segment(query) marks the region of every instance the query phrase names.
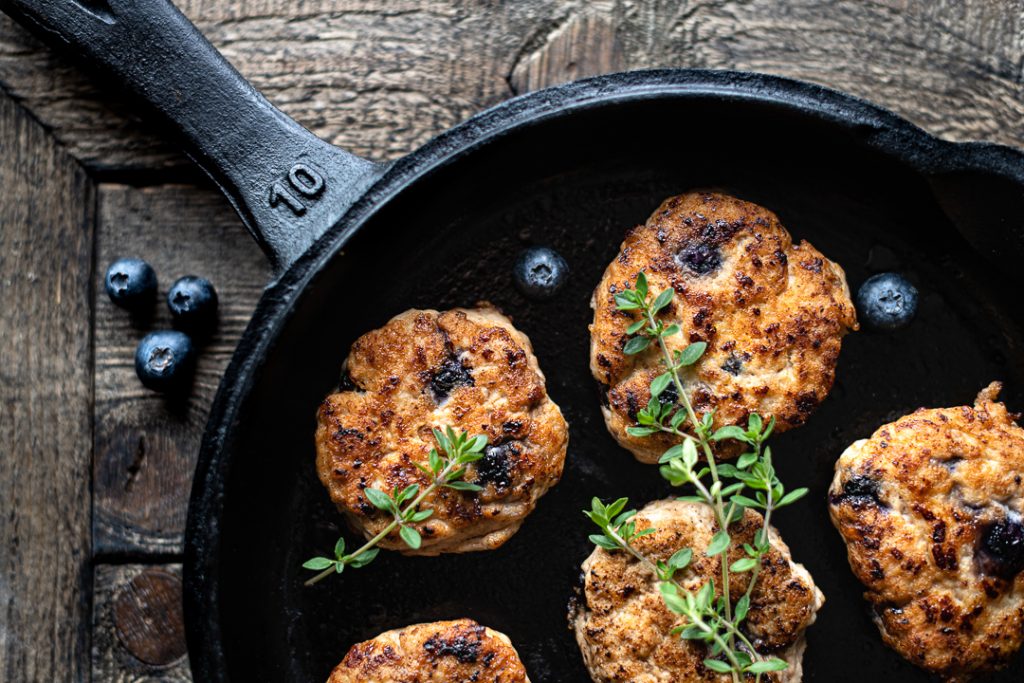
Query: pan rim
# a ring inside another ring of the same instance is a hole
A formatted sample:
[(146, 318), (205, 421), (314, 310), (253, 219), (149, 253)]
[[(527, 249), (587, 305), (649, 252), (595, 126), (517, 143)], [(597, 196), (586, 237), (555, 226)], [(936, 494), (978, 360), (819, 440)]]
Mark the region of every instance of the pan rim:
[(189, 661), (195, 681), (229, 681), (221, 637), (221, 621), (217, 603), (220, 587), (219, 562), (224, 486), (232, 461), (232, 432), (260, 370), (307, 285), (377, 212), (407, 187), (514, 131), (590, 109), (617, 106), (646, 99), (674, 98), (707, 99), (772, 106), (816, 119), (853, 134), (861, 145), (897, 159), (924, 176), (958, 170), (981, 170), (1001, 175), (1024, 188), (1024, 150), (983, 142), (955, 143), (938, 138), (895, 113), (860, 98), (816, 84), (778, 76), (742, 71), (691, 69), (660, 69), (622, 72), (577, 81), (514, 97), (491, 107), (435, 137), (406, 156), (387, 165), (385, 172), (316, 243), (266, 288), (224, 374), (210, 410), (195, 469), (186, 524), (183, 569), (185, 624)]

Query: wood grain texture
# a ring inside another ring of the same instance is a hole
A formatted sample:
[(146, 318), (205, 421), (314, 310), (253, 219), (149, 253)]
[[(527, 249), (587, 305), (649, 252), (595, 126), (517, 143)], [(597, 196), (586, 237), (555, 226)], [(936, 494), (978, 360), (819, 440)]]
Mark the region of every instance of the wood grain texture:
[[(443, 129), (510, 95), (505, 79), (522, 38), (532, 24), (544, 22), (535, 2), (493, 4), (428, 0), (318, 0), (297, 5), (287, 0), (258, 0), (250, 2), (216, 2), (185, 0), (177, 5), (272, 102), (323, 137), (361, 154), (382, 158), (400, 156)], [(111, 90), (102, 91), (68, 59), (56, 56), (4, 16), (0, 22), (0, 83), (44, 121), (91, 168), (151, 167), (184, 162), (153, 128), (138, 123)]]
[(540, 46), (523, 54), (517, 59), (509, 76), (509, 84), (514, 93), (523, 93), (582, 78), (628, 69), (628, 63), (619, 34), (621, 22), (616, 19), (615, 2), (603, 0), (591, 3), (584, 9), (573, 14), (547, 35)]
[(87, 630), (90, 586), (89, 477), (91, 447), (92, 366), (90, 336), (90, 295), (94, 200), (92, 186), (82, 167), (56, 146), (43, 129), (7, 97), (0, 92), (0, 184), (5, 198), (0, 204), (0, 378), (0, 638), (0, 681), (75, 680), (88, 674), (88, 636)]
[[(96, 390), (93, 524), (96, 555), (135, 556), (141, 553), (180, 554), (190, 485), (198, 448), (210, 404), (224, 370), (271, 273), (265, 259), (224, 198), (212, 189), (175, 185), (136, 188), (105, 183), (99, 187), (95, 295)], [(186, 398), (168, 398), (142, 387), (134, 372), (134, 351), (139, 340), (150, 331), (172, 327), (165, 296), (174, 279), (190, 273), (208, 278), (218, 291), (220, 303), (217, 331), (200, 349), (194, 382)], [(138, 320), (111, 303), (103, 288), (104, 269), (116, 258), (130, 255), (148, 260), (157, 272), (160, 291), (150, 320)]]
[(129, 564), (125, 565), (99, 565), (95, 571), (93, 620), (94, 640), (92, 650), (92, 679), (98, 683), (124, 683), (141, 681), (182, 682), (191, 680), (185, 648), (183, 617), (181, 609), (181, 566), (176, 564), (153, 566)]
[[(398, 157), (460, 120), (517, 92), (609, 70), (673, 66), (750, 69), (811, 80), (871, 99), (946, 137), (1020, 144), (1024, 115), (1024, 0), (690, 0), (679, 2), (640, 0), (520, 0), (504, 3), (463, 0), (317, 0), (297, 5), (286, 0), (180, 1), (178, 6), (273, 103), (321, 136), (357, 153), (380, 159)], [(0, 20), (0, 85), (20, 100), (90, 169), (155, 167), (185, 163), (155, 129), (140, 122), (111, 90), (101, 90), (69, 60), (54, 55), (4, 16)]]

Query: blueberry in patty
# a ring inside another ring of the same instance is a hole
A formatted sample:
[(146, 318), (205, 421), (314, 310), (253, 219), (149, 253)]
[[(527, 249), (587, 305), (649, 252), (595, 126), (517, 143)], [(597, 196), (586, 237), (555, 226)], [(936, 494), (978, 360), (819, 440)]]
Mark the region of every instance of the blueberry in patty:
[(983, 530), (979, 555), (983, 571), (1000, 577), (1007, 580), (1011, 580), (1019, 573), (1024, 570), (1024, 524), (1018, 521), (1006, 519), (989, 525)]
[(518, 447), (511, 441), (496, 445), (489, 445), (485, 448), (484, 457), (476, 463), (477, 477), (477, 482), (481, 484), (493, 483), (497, 489), (503, 490), (509, 487), (511, 483), (511, 472), (513, 459), (518, 457)]
[(436, 401), (440, 403), (445, 400), (456, 387), (465, 386), (473, 386), (474, 382), (470, 369), (457, 357), (451, 356), (442, 363), (434, 372), (429, 385)]
[(722, 370), (734, 376), (738, 376), (743, 370), (743, 359), (735, 354), (733, 352), (721, 366)]
[(679, 395), (674, 383), (670, 383), (658, 396), (658, 401), (664, 405), (676, 405), (679, 401)]
[(872, 505), (881, 505), (880, 495), (880, 485), (877, 480), (862, 474), (858, 474), (847, 480), (843, 485), (841, 494), (831, 496), (830, 501), (834, 506), (843, 502), (844, 500), (855, 506)]
[(857, 308), (861, 319), (873, 328), (884, 330), (893, 330), (907, 325), (914, 317), (918, 302), (918, 291), (907, 279), (896, 273), (880, 273), (871, 277), (862, 284), (857, 294)]
[(698, 275), (706, 275), (719, 268), (722, 261), (721, 253), (717, 247), (702, 242), (685, 247), (677, 256), (679, 263)]
[(186, 385), (195, 361), (193, 345), (191, 339), (183, 332), (172, 330), (161, 330), (146, 335), (137, 346), (135, 356), (135, 365), (136, 373), (143, 385), (156, 391), (168, 392)]
[(215, 321), (218, 304), (218, 297), (212, 284), (204, 278), (190, 275), (178, 279), (168, 291), (167, 302), (176, 326), (187, 331), (198, 332), (207, 332), (211, 330)]
[(569, 269), (567, 264), (563, 257), (555, 251), (546, 247), (532, 247), (521, 252), (515, 263), (513, 271), (513, 279), (518, 289), (526, 296), (537, 299), (547, 298), (555, 294), (567, 280)]
[(105, 288), (111, 300), (117, 305), (127, 309), (139, 310), (142, 306), (152, 303), (157, 289), (157, 279), (153, 268), (144, 260), (137, 258), (120, 258), (111, 263), (106, 272), (105, 279)]

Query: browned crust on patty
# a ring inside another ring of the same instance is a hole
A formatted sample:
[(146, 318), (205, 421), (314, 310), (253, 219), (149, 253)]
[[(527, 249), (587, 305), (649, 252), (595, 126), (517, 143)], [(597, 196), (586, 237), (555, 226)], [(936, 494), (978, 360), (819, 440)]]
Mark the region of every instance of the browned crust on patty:
[(998, 667), (1020, 648), (1024, 634), (1024, 571), (1008, 577), (985, 549), (984, 539), (994, 526), (1024, 515), (1024, 431), (996, 398), (1001, 385), (994, 383), (980, 393), (974, 406), (919, 410), (879, 428), (870, 438), (853, 443), (840, 457), (830, 492), (830, 515), (846, 544), (851, 567), (864, 586), (884, 641), (911, 662), (948, 680), (964, 680), (974, 673)]
[[(670, 632), (684, 619), (668, 610), (662, 599), (653, 573), (629, 554), (596, 548), (582, 566), (584, 586), (575, 606), (572, 619), (577, 641), (593, 680), (598, 683), (662, 683), (670, 681), (729, 681), (731, 677), (714, 673), (702, 665), (709, 652), (703, 644), (683, 640)], [(804, 630), (812, 623), (824, 598), (805, 569), (791, 560), (788, 547), (773, 530), (772, 550), (768, 553), (752, 597), (751, 608), (744, 629), (762, 654), (776, 654), (791, 663), (787, 671), (762, 677), (762, 682), (800, 681)], [(693, 563), (676, 578), (693, 592), (713, 577), (717, 581), (721, 571), (720, 558), (707, 558), (703, 553), (715, 532), (714, 515), (708, 505), (664, 499), (650, 504), (637, 513), (636, 529), (656, 528), (657, 532), (634, 539), (634, 546), (651, 561), (666, 560), (683, 547), (693, 548)], [(758, 513), (748, 510), (743, 518), (730, 527), (733, 544), (728, 561), (732, 563), (745, 555), (741, 545), (752, 541), (763, 520)], [(735, 603), (747, 589), (750, 574), (734, 574), (730, 587), (731, 600)]]
[(538, 500), (561, 477), (569, 432), (558, 406), (547, 396), (544, 379), (527, 337), (513, 327), (510, 320), (488, 304), (477, 308), (446, 311), (410, 310), (356, 340), (345, 365), (346, 376), (342, 390), (327, 397), (319, 409), (316, 439), (318, 474), (334, 502), (352, 526), (369, 538), (382, 530), (392, 519), (368, 503), (363, 490), (369, 486), (388, 492), (417, 482), (424, 489), (431, 481), (416, 465), (427, 465), (429, 451), (436, 446), (430, 429), (443, 426), (487, 436), (489, 445), (484, 459), (470, 466), (464, 478), (485, 487), (478, 493), (438, 488), (421, 506), (435, 509), (433, 517), (417, 525), (423, 539), (421, 550), (412, 552), (394, 533), (380, 543), (382, 547), (420, 555), (494, 549), (513, 535)]
[(529, 679), (516, 651), (507, 636), (468, 619), (417, 624), (383, 633), (375, 638), (352, 646), (342, 661), (333, 671), (327, 683), (451, 683), (472, 681), (482, 683), (529, 683)]
[(692, 192), (667, 199), (644, 224), (630, 231), (591, 299), (595, 312), (591, 332), (591, 369), (595, 378), (607, 387), (606, 423), (613, 436), (643, 462), (653, 462), (676, 441), (668, 434), (633, 438), (625, 430), (635, 424), (636, 411), (648, 403), (650, 382), (663, 371), (656, 344), (635, 357), (623, 354), (627, 327), (637, 318), (632, 313), (616, 311), (615, 294), (633, 286), (640, 271), (645, 272), (653, 294), (672, 286), (676, 293), (674, 303), (661, 314), (664, 321), (679, 323), (683, 332), (666, 340), (674, 351), (699, 340), (709, 343), (703, 359), (682, 374), (686, 389), (698, 413), (716, 409), (716, 426), (743, 423), (751, 412), (776, 417), (778, 432), (802, 424), (831, 390), (843, 335), (858, 325), (842, 268), (828, 259), (806, 241), (795, 245), (775, 214), (757, 205), (714, 192)]

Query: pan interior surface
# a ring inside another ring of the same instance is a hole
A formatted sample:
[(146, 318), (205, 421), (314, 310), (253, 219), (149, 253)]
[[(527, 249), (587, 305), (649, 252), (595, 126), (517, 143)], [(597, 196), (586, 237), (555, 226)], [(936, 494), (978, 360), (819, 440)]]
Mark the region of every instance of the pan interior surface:
[[(853, 291), (874, 272), (893, 270), (908, 276), (922, 292), (918, 315), (909, 327), (893, 332), (860, 331), (845, 338), (834, 389), (806, 426), (772, 438), (775, 462), (787, 487), (809, 486), (811, 495), (776, 518), (795, 559), (807, 566), (828, 600), (808, 633), (803, 678), (808, 681), (930, 681), (882, 644), (827, 512), (825, 497), (836, 459), (847, 445), (919, 406), (969, 405), (980, 388), (995, 379), (1005, 382), (1004, 398), (1011, 410), (1024, 410), (1023, 312), (1011, 296), (1022, 284), (989, 264), (941, 213), (928, 181), (893, 156), (863, 147), (853, 132), (807, 114), (762, 104), (653, 98), (583, 111), (522, 127), (415, 182), (376, 212), (304, 290), (255, 379), (226, 448), (233, 465), (225, 482), (217, 576), (225, 672), (230, 680), (323, 681), (352, 644), (385, 630), (423, 621), (469, 616), (510, 636), (535, 683), (589, 681), (567, 620), (567, 605), (579, 582), (579, 565), (591, 551), (589, 521), (580, 513), (592, 497), (628, 496), (636, 506), (675, 494), (653, 466), (640, 465), (607, 434), (600, 412), (599, 391), (588, 369), (590, 295), (629, 228), (644, 221), (664, 198), (695, 188), (718, 188), (776, 211), (796, 241), (804, 238), (845, 269)], [(495, 552), (413, 559), (384, 551), (372, 564), (305, 589), (302, 561), (330, 550), (340, 532), (354, 542), (315, 476), (313, 437), (317, 405), (338, 383), (341, 364), (355, 338), (406, 309), (465, 306), (483, 299), (497, 304), (531, 338), (551, 395), (563, 410), (572, 430), (564, 476), (510, 541)], [(512, 265), (521, 248), (532, 245), (553, 246), (572, 269), (568, 283), (552, 300), (526, 300), (512, 285)], [(1024, 680), (1024, 656), (990, 679)]]

